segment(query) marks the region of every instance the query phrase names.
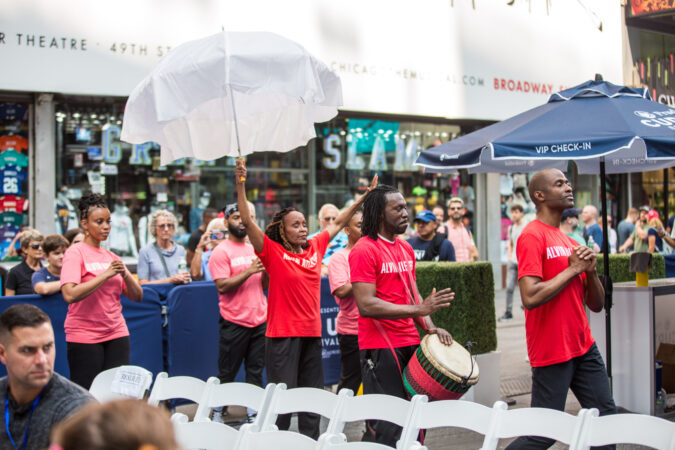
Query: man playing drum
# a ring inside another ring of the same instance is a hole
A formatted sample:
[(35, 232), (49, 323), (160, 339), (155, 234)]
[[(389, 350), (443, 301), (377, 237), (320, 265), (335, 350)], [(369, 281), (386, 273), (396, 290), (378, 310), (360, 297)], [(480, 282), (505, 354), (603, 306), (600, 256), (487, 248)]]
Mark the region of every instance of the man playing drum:
[[(363, 204), (362, 237), (348, 255), (353, 293), (360, 313), (358, 331), (358, 338), (364, 394), (383, 393), (406, 399), (407, 395), (402, 380), (402, 371), (421, 342), (413, 319), (430, 333), (436, 333), (443, 344), (452, 344), (452, 337), (446, 330), (435, 327), (429, 315), (441, 308), (448, 307), (454, 296), (450, 289), (435, 290), (418, 305), (411, 301), (416, 292), (415, 277), (415, 257), (412, 247), (397, 236), (405, 232), (408, 226), (408, 214), (404, 197), (394, 187), (379, 185), (369, 193)], [(400, 436), (401, 428), (386, 421), (369, 422), (363, 439), (394, 446)]]
[[(536, 218), (523, 229), (517, 243), (518, 276), (522, 302), (525, 308), (527, 345), (532, 371), (532, 389), (531, 406), (564, 410), (568, 389), (572, 390), (583, 408), (599, 408), (600, 415), (615, 414), (616, 408), (611, 394), (605, 365), (593, 339), (585, 312), (584, 303), (594, 312), (600, 312), (604, 305), (604, 291), (596, 271), (596, 257), (590, 248), (582, 246), (559, 230), (563, 210), (574, 207), (573, 189), (563, 173), (555, 168), (534, 173), (529, 185), (530, 196), (536, 206)], [(514, 449), (549, 448), (554, 440), (529, 436), (517, 439), (507, 448)]]

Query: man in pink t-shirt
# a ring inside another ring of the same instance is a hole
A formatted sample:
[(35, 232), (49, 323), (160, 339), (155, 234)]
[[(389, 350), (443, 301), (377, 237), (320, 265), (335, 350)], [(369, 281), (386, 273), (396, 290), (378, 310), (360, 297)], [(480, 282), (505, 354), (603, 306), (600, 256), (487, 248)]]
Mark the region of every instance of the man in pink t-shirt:
[[(364, 394), (377, 393), (392, 395), (406, 399), (407, 395), (402, 379), (402, 371), (418, 347), (420, 340), (414, 321), (430, 333), (437, 333), (441, 341), (447, 345), (453, 343), (450, 334), (443, 329), (435, 327), (429, 315), (441, 308), (448, 307), (454, 295), (449, 288), (438, 292), (434, 289), (426, 299), (419, 302), (415, 280), (415, 259), (412, 246), (396, 236), (404, 233), (408, 226), (408, 215), (406, 202), (401, 193), (391, 186), (381, 185), (371, 191), (363, 205), (362, 237), (350, 252), (349, 263), (353, 293), (359, 310), (358, 343)], [(387, 421), (370, 421), (363, 439), (394, 446), (400, 436), (401, 428)]]
[(328, 264), (328, 275), (331, 292), (340, 308), (337, 318), (337, 329), (341, 360), (341, 369), (340, 380), (338, 384), (338, 392), (345, 387), (357, 393), (361, 383), (361, 372), (359, 358), (358, 333), (358, 309), (354, 297), (350, 278), (349, 259), (349, 253), (361, 236), (362, 213), (357, 211), (343, 230), (348, 238), (347, 246), (333, 254)]
[(238, 205), (234, 203), (225, 207), (225, 216), (229, 232), (228, 238), (222, 242), (213, 250), (208, 265), (219, 293), (220, 329), (218, 364), (219, 372), (218, 376), (221, 383), (233, 382), (241, 363), (245, 361), (246, 375), (246, 382), (263, 387), (262, 373), (264, 366), (264, 356), (267, 313), (267, 299), (262, 291), (266, 288), (267, 278), (264, 269), (253, 248), (246, 240), (247, 232), (241, 221)]
[(446, 225), (446, 232), (448, 239), (453, 245), (455, 252), (455, 260), (458, 262), (471, 262), (478, 258), (478, 252), (471, 235), (470, 231), (466, 228), (462, 222), (462, 218), (464, 213), (464, 203), (462, 199), (458, 197), (453, 197), (448, 202), (448, 211), (450, 218)]
[[(604, 290), (596, 271), (596, 256), (590, 248), (582, 246), (559, 229), (563, 211), (574, 206), (574, 197), (572, 187), (562, 172), (555, 168), (538, 172), (532, 176), (529, 187), (530, 197), (536, 206), (536, 218), (523, 229), (516, 243), (519, 285), (523, 305), (526, 311), (526, 332), (528, 353), (532, 369), (532, 389), (531, 406), (564, 411), (568, 391), (571, 389), (583, 408), (598, 408), (600, 415), (615, 414), (616, 409), (611, 393), (605, 365), (590, 331), (585, 306), (595, 313), (601, 312), (604, 305)], [(555, 441), (541, 437), (527, 436), (518, 439), (509, 445), (509, 449), (549, 448)], [(595, 448), (615, 448), (611, 446)]]

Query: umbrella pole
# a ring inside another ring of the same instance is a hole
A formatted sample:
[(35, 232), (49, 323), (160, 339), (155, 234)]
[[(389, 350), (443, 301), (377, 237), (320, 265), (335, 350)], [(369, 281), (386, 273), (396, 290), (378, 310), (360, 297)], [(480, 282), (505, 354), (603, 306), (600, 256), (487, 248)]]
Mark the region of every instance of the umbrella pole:
[(602, 249), (603, 255), (603, 276), (604, 300), (606, 335), (606, 364), (610, 387), (610, 391), (612, 388), (612, 361), (611, 328), (612, 287), (609, 271), (609, 238), (607, 218), (607, 198), (606, 185), (605, 162), (604, 157), (600, 157), (601, 202), (603, 237)]
[[(238, 158), (243, 160), (241, 152), (240, 144), (240, 140), (238, 127), (238, 123), (235, 104), (234, 95), (233, 90), (231, 85), (229, 85), (231, 104), (233, 115), (235, 131), (237, 146)], [(245, 177), (241, 177), (240, 181), (243, 182), (245, 181)]]

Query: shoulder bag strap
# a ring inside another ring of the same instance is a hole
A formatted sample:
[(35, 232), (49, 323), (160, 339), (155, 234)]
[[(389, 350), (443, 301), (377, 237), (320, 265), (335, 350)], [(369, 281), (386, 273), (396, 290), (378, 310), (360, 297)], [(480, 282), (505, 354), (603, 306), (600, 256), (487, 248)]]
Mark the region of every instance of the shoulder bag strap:
[(164, 270), (166, 277), (166, 278), (170, 278), (171, 275), (169, 273), (165, 259), (160, 249), (156, 243), (153, 243), (153, 247), (158, 255)]

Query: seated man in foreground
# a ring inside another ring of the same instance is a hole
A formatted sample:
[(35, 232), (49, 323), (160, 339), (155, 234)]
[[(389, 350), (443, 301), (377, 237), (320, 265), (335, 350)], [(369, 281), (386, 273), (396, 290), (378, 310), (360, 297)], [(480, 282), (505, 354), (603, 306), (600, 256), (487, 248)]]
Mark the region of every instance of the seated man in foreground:
[(0, 429), (0, 448), (34, 449), (45, 448), (49, 445), (49, 435), (53, 426), (94, 398), (88, 392), (53, 371), (55, 357), (54, 334), (49, 317), (37, 307), (25, 304), (10, 306), (0, 317), (0, 360), (6, 367), (8, 375), (0, 379), (0, 392), (4, 397), (0, 419), (4, 422)]

